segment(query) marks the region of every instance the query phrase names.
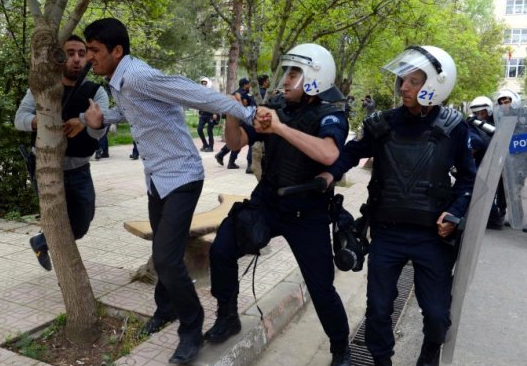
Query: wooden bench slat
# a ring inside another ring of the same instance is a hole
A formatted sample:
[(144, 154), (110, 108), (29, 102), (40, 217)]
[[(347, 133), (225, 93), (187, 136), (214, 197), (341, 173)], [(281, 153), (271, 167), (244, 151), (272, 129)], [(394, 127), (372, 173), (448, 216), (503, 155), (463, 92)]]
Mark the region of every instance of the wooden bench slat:
[[(218, 198), (220, 205), (210, 210), (195, 214), (192, 219), (189, 235), (192, 238), (200, 236), (216, 231), (219, 226), (228, 213), (235, 202), (239, 202), (248, 197), (237, 195), (220, 194)], [(152, 240), (152, 230), (149, 221), (128, 221), (124, 223), (124, 228), (131, 233), (141, 238), (148, 240)]]

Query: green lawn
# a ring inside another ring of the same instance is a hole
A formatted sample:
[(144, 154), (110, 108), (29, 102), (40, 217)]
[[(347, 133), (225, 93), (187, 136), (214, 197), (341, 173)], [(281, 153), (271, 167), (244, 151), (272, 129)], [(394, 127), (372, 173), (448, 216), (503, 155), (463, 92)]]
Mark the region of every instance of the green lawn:
[[(119, 145), (126, 144), (132, 144), (132, 138), (129, 125), (124, 123), (117, 125), (117, 133), (109, 133), (108, 136), (109, 146)], [(198, 114), (194, 111), (186, 111), (186, 120), (189, 131), (193, 138), (197, 138)], [(215, 127), (214, 131), (215, 135), (220, 134), (220, 129)]]

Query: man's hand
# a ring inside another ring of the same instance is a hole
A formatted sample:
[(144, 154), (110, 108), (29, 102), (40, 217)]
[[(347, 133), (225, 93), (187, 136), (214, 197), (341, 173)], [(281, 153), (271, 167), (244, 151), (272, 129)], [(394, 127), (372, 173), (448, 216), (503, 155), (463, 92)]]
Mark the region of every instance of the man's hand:
[(85, 111), (84, 116), (85, 121), (88, 126), (94, 129), (100, 129), (102, 125), (103, 119), (104, 117), (99, 105), (96, 103), (90, 98), (89, 101), (90, 105), (88, 109)]
[(63, 132), (66, 137), (71, 138), (75, 137), (78, 134), (82, 131), (85, 127), (81, 122), (79, 118), (74, 118), (67, 120), (63, 125)]
[(282, 124), (277, 115), (275, 110), (264, 107), (258, 107), (253, 124), (257, 132), (262, 133), (275, 133)]
[(333, 175), (327, 172), (324, 172), (320, 174), (316, 177), (321, 177), (325, 179), (326, 183), (326, 190), (331, 186), (334, 180), (334, 179)]
[(454, 224), (450, 222), (444, 221), (444, 217), (447, 215), (451, 215), (451, 214), (447, 212), (443, 212), (438, 219), (436, 223), (438, 228), (438, 235), (444, 238), (445, 238), (454, 232), (455, 228)]

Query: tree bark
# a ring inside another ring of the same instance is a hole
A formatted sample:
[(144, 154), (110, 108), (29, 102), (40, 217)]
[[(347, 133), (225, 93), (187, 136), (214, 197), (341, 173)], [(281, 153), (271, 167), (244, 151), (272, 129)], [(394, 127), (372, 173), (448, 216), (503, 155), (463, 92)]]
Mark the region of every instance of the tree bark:
[(227, 83), (227, 93), (230, 94), (237, 89), (237, 75), (238, 63), (240, 51), (240, 46), (239, 42), (238, 37), (241, 27), (241, 22), (243, 6), (243, 0), (234, 0), (233, 3), (232, 21), (230, 24), (230, 44), (228, 56)]
[(100, 336), (100, 330), (98, 326), (97, 306), (87, 273), (75, 242), (68, 216), (65, 196), (62, 164), (67, 142), (62, 131), (61, 103), (63, 90), (61, 79), (63, 69), (66, 58), (58, 39), (57, 29), (53, 23), (48, 24), (43, 18), (37, 18), (34, 34), (32, 38), (32, 54), (29, 84), (36, 101), (38, 127), (36, 144), (37, 156), (36, 170), (40, 202), (41, 226), (46, 238), (65, 305), (67, 316), (67, 322), (65, 330), (67, 339), (76, 344), (84, 345), (91, 344)]

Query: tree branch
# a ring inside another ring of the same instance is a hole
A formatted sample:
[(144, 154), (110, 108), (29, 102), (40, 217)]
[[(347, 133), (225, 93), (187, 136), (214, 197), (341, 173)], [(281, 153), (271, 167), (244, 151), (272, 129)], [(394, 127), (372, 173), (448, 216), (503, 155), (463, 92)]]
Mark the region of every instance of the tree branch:
[(48, 22), (52, 23), (50, 24), (55, 24), (57, 29), (58, 29), (64, 13), (65, 8), (68, 2), (68, 0), (57, 0), (53, 1), (54, 4), (49, 10), (46, 2), (46, 11), (45, 16)]
[(33, 16), (35, 19), (39, 19), (43, 18), (43, 16), (38, 0), (28, 0), (28, 4), (31, 12)]
[(80, 21), (86, 10), (91, 0), (78, 0), (76, 5), (72, 13), (64, 26), (61, 30), (59, 34), (59, 44), (63, 44), (66, 40), (72, 33)]
[(232, 23), (229, 18), (227, 18), (223, 12), (220, 9), (217, 4), (214, 0), (210, 0), (210, 2), (216, 12), (220, 18), (224, 20), (227, 24), (229, 28), (232, 28)]

